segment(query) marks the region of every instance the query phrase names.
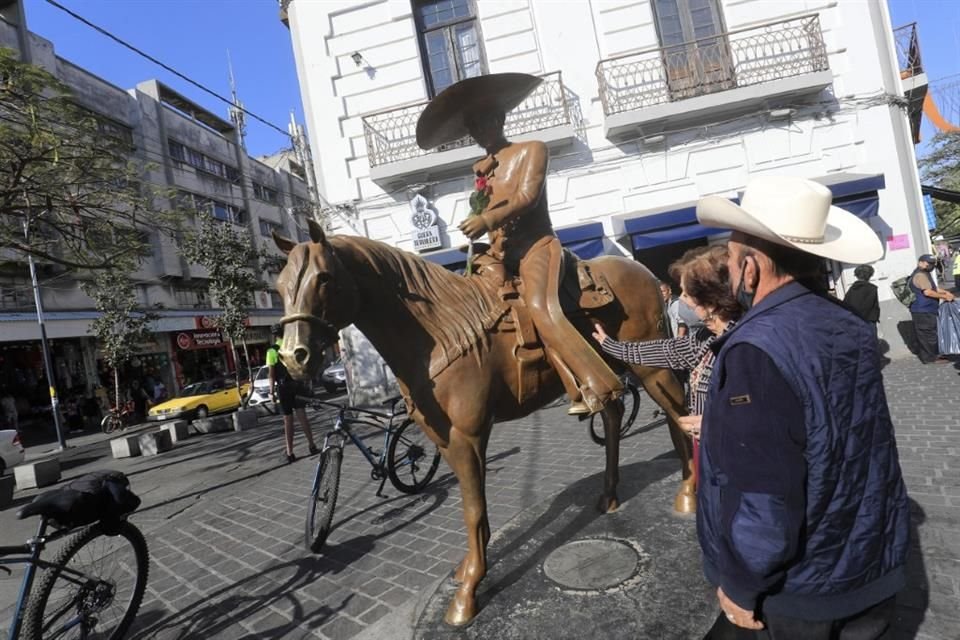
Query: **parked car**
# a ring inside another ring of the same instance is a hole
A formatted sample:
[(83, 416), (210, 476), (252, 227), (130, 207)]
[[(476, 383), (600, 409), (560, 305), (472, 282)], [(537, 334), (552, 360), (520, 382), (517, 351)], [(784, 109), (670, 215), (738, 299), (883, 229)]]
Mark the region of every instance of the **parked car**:
[(255, 370), (251, 392), (251, 396), (248, 403), (251, 407), (272, 402), (270, 390), (269, 373), (269, 368), (266, 366), (261, 366)]
[(344, 365), (342, 359), (336, 361), (326, 368), (321, 375), (321, 382), (325, 390), (329, 393), (334, 393), (346, 389), (346, 374)]
[[(181, 418), (185, 419), (204, 418), (212, 414), (227, 412), (237, 409), (241, 403), (235, 379), (228, 376), (191, 384), (184, 388), (177, 397), (150, 408), (147, 419), (157, 421)], [(250, 387), (249, 382), (243, 382), (241, 392), (247, 394)]]
[(6, 470), (11, 469), (24, 461), (24, 449), (21, 443), (20, 437), (16, 430), (0, 430), (0, 475), (4, 474)]

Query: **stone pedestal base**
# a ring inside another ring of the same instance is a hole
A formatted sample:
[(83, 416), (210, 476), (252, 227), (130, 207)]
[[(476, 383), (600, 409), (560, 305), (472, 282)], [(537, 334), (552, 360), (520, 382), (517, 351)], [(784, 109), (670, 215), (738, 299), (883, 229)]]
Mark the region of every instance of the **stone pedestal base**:
[(170, 431), (163, 430), (139, 435), (139, 447), (143, 456), (152, 456), (172, 449), (172, 441)]
[(54, 484), (60, 480), (60, 464), (58, 458), (49, 459), (21, 465), (14, 468), (17, 488), (20, 490), (31, 488), (38, 488)]

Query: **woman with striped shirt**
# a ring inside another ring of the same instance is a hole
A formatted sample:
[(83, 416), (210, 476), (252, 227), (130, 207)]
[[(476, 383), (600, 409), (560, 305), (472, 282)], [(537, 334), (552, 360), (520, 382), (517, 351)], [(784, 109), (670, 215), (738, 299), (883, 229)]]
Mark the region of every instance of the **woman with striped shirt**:
[(680, 273), (682, 298), (704, 322), (704, 327), (694, 334), (681, 337), (640, 342), (619, 342), (607, 335), (601, 325), (596, 323), (593, 335), (606, 353), (617, 359), (628, 363), (690, 372), (686, 399), (689, 415), (680, 419), (680, 426), (697, 442), (715, 356), (710, 346), (714, 340), (732, 327), (744, 311), (731, 292), (727, 262), (727, 250), (724, 245), (688, 250), (671, 268), (671, 272)]

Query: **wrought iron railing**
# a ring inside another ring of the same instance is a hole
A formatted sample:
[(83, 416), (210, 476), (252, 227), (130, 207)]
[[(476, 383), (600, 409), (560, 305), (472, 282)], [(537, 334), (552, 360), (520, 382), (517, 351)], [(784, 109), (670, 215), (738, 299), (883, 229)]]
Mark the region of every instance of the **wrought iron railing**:
[(911, 23), (893, 30), (898, 62), (898, 66), (902, 78), (910, 77), (922, 73), (923, 69), (916, 23)]
[[(417, 145), (415, 133), (417, 121), (428, 102), (422, 102), (368, 115), (362, 118), (369, 163), (372, 167), (426, 155), (436, 152), (475, 144), (468, 136), (432, 151), (424, 151)], [(509, 137), (572, 123), (567, 93), (562, 82), (561, 72), (557, 71), (541, 76), (545, 79), (525, 100), (507, 115), (505, 125), (505, 134)]]
[(818, 15), (811, 15), (738, 30), (669, 47), (658, 47), (601, 60), (596, 69), (599, 91), (605, 114), (610, 115), (738, 87), (755, 85), (828, 69), (828, 61)]

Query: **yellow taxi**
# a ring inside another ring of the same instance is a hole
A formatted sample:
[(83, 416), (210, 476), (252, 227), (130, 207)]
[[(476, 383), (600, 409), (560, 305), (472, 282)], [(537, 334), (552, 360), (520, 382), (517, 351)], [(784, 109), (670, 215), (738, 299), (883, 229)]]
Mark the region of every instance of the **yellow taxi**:
[[(232, 411), (240, 407), (241, 402), (235, 379), (228, 377), (223, 377), (191, 384), (185, 387), (177, 397), (156, 405), (149, 409), (147, 419), (154, 421), (177, 419), (185, 419), (204, 418), (212, 414)], [(243, 382), (241, 390), (245, 396), (249, 392), (249, 382)]]

